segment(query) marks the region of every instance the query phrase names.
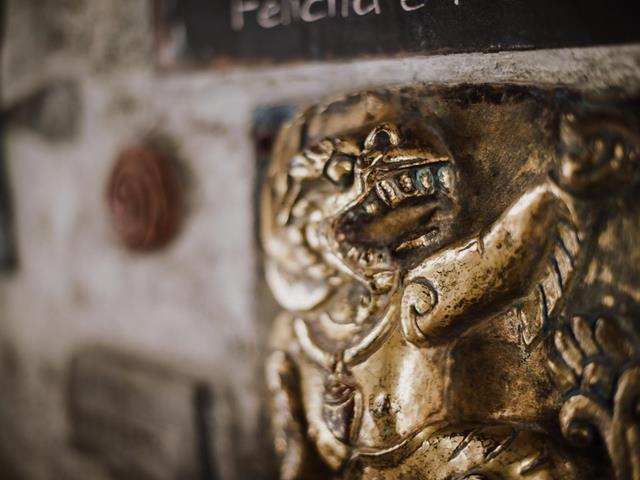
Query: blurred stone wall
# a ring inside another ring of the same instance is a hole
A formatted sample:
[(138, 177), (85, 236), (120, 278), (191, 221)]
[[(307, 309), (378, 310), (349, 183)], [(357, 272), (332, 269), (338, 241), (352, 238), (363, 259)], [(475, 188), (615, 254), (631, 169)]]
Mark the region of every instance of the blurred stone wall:
[[(195, 478), (273, 478), (273, 466), (265, 424), (261, 362), (273, 307), (263, 299), (254, 229), (255, 152), (252, 137), (252, 123), (257, 107), (305, 103), (360, 88), (412, 82), (515, 82), (564, 85), (587, 90), (617, 88), (631, 91), (640, 88), (640, 46), (368, 60), (185, 72), (159, 73), (154, 66), (151, 6), (146, 0), (8, 0), (6, 6), (1, 85), (3, 111), (13, 111), (4, 125), (4, 156), (14, 215), (17, 268), (0, 273), (0, 478), (34, 480), (96, 480), (137, 478), (127, 458), (129, 445), (114, 459), (104, 452), (118, 434), (96, 446), (74, 431), (73, 396), (95, 375), (105, 389), (134, 388), (141, 404), (127, 407), (126, 415), (134, 417), (148, 405), (161, 410), (148, 418), (163, 447), (143, 448), (132, 439), (131, 450), (145, 456), (176, 444), (181, 427), (176, 420), (199, 401), (183, 385), (206, 385), (212, 395), (206, 423), (208, 444), (195, 446), (200, 463), (203, 449), (211, 456), (208, 467), (196, 467)], [(124, 249), (114, 234), (105, 200), (107, 179), (119, 150), (130, 143), (151, 137), (165, 140), (187, 172), (186, 213), (180, 233), (166, 249), (149, 254), (133, 254)], [(125, 363), (121, 370), (101, 370), (100, 361), (109, 364), (110, 352)], [(74, 384), (73, 361), (83, 362), (84, 375)], [(149, 478), (172, 478), (168, 467)], [(95, 352), (107, 352), (105, 360), (95, 360)], [(163, 458), (168, 464), (181, 459)]]

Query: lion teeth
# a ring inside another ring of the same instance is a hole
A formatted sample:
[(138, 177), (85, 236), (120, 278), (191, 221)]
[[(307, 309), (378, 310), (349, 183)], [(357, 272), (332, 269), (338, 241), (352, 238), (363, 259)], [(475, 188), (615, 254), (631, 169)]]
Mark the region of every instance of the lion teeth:
[(350, 263), (359, 265), (361, 267), (369, 269), (376, 269), (381, 268), (388, 264), (388, 259), (385, 251), (374, 248), (362, 246), (357, 246), (346, 243), (342, 247), (343, 258), (345, 258)]
[(370, 263), (371, 257), (368, 252), (369, 251), (363, 250), (362, 250), (358, 258), (358, 263), (363, 266), (368, 266)]
[(415, 192), (416, 188), (411, 177), (408, 173), (404, 173), (398, 177), (397, 182), (401, 190), (405, 193), (410, 194)]
[(388, 180), (382, 180), (376, 184), (376, 191), (380, 199), (388, 206), (392, 206), (395, 201), (397, 197), (395, 190), (392, 185)]
[(417, 175), (417, 179), (421, 186), (425, 194), (431, 194), (435, 192), (435, 183), (433, 175), (429, 168), (425, 168), (420, 170)]
[(374, 200), (370, 200), (372, 201), (368, 201), (365, 205), (364, 208), (367, 214), (373, 216), (373, 215), (377, 215), (380, 211), (380, 206), (378, 202)]
[(451, 193), (454, 181), (454, 177), (453, 172), (450, 166), (444, 166), (439, 169), (437, 173), (438, 181), (444, 191)]

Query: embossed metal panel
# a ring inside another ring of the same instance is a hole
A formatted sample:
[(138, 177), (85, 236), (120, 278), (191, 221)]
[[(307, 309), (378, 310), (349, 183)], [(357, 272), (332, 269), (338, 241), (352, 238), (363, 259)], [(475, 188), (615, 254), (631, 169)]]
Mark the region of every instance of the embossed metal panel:
[(637, 305), (640, 288), (637, 250), (640, 166), (640, 135), (635, 98), (587, 96), (565, 90), (508, 85), (449, 86), (413, 86), (361, 92), (305, 109), (282, 129), (274, 146), (261, 197), (261, 234), (267, 283), (284, 311), (275, 320), (266, 377), (272, 397), (272, 421), (282, 478), (411, 479), (639, 479), (640, 326)]

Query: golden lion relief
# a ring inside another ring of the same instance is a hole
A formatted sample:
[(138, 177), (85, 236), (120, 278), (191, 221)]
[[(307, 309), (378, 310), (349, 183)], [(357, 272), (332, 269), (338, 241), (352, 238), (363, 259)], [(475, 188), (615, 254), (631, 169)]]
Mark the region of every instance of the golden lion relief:
[[(267, 368), (275, 448), (281, 459), (281, 478), (408, 479), (640, 479), (640, 455), (638, 322), (617, 320), (630, 313), (617, 296), (590, 278), (611, 219), (628, 218), (637, 204), (640, 145), (636, 120), (623, 108), (597, 106), (566, 92), (509, 86), (420, 87), (360, 93), (303, 111), (281, 131), (273, 151), (261, 199), (261, 231), (267, 282), (283, 310), (275, 322)], [(586, 294), (614, 318), (605, 321), (595, 307), (587, 307)]]

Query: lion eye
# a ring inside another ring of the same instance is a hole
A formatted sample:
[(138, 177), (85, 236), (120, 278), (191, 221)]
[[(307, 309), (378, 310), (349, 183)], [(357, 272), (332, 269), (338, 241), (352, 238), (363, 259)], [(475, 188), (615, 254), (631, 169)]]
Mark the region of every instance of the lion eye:
[(355, 160), (355, 158), (351, 156), (343, 154), (334, 154), (325, 166), (325, 176), (333, 183), (342, 187), (347, 187), (353, 183), (353, 171)]
[(400, 142), (400, 131), (396, 125), (387, 123), (376, 127), (369, 133), (364, 143), (365, 148), (369, 150), (373, 149), (382, 150), (392, 145), (397, 146)]

